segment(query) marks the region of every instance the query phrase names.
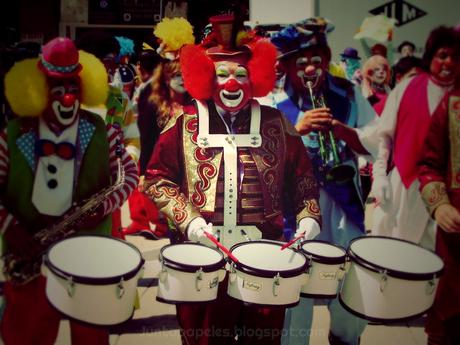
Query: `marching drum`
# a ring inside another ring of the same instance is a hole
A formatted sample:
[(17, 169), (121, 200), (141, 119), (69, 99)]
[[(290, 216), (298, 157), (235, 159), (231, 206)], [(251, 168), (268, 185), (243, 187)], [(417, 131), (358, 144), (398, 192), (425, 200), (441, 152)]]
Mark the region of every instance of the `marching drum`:
[(308, 273), (309, 277), (307, 283), (301, 287), (301, 296), (315, 298), (336, 298), (340, 280), (343, 276), (344, 269), (346, 258), (346, 251), (341, 247), (317, 240), (307, 241), (302, 243), (301, 248), (302, 253), (306, 256), (309, 261)]
[(270, 306), (293, 306), (298, 304), (301, 286), (306, 282), (307, 277), (305, 273), (308, 264), (305, 256), (290, 248), (280, 250), (283, 243), (263, 240), (240, 243), (235, 245), (230, 249), (233, 255), (237, 258), (238, 262), (233, 262), (229, 257), (230, 267), (230, 271), (227, 292), (229, 296), (248, 303)]
[(80, 235), (67, 238), (58, 242), (50, 247), (44, 258), (43, 273), (47, 276), (46, 289), (47, 298), (54, 307), (70, 318), (96, 325), (112, 325), (121, 323), (133, 316), (138, 280), (143, 272), (144, 261), (138, 249), (134, 246), (122, 240), (98, 235)]
[(439, 278), (443, 270), (443, 262), (436, 254), (413, 243), (398, 239), (376, 236), (356, 238), (350, 243), (348, 254), (351, 261), (349, 269), (345, 275), (339, 297), (341, 303), (345, 309), (358, 316), (375, 322), (389, 322), (400, 321), (424, 314), (432, 305), (435, 297), (435, 293)]
[(161, 250), (159, 259), (162, 267), (159, 277), (157, 300), (166, 303), (202, 302), (215, 300), (217, 297), (218, 285), (225, 277), (226, 272), (224, 268), (226, 262), (221, 252), (216, 249), (197, 243), (185, 242), (185, 243), (165, 245)]

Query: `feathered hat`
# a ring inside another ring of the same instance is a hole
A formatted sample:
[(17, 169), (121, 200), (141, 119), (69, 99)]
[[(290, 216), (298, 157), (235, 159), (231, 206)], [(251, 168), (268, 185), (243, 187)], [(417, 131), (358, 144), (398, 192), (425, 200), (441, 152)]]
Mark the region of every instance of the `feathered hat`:
[(248, 60), (248, 67), (253, 97), (262, 97), (272, 90), (276, 79), (275, 67), (277, 51), (275, 47), (267, 40), (257, 36), (254, 32), (242, 30), (242, 21), (237, 21), (233, 14), (225, 14), (211, 17), (212, 30), (199, 45), (187, 45), (182, 48), (180, 58), (181, 68), (185, 86), (190, 95), (199, 100), (206, 100), (212, 97), (215, 80), (215, 70), (214, 61), (219, 60), (231, 59), (236, 56), (245, 56)]

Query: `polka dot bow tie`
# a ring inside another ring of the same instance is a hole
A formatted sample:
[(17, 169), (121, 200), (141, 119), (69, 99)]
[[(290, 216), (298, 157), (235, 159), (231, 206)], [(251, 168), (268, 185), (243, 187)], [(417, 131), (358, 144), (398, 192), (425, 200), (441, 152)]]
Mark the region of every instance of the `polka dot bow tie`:
[(39, 157), (45, 156), (49, 156), (54, 154), (62, 159), (67, 160), (73, 159), (75, 156), (76, 150), (74, 145), (68, 142), (55, 143), (49, 140), (45, 139), (37, 140), (36, 147), (36, 152)]

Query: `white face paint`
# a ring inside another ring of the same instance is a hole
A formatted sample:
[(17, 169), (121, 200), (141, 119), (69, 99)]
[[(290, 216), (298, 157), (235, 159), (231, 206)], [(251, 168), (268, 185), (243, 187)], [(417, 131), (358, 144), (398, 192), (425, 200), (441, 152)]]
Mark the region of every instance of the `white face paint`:
[(379, 85), (384, 83), (386, 79), (387, 75), (384, 65), (379, 65), (373, 69), (373, 72), (371, 76), (371, 81), (375, 84), (379, 84)]
[(52, 98), (51, 107), (58, 122), (64, 126), (68, 126), (72, 124), (75, 120), (80, 104), (77, 96), (76, 95), (79, 91), (78, 86), (71, 86), (66, 89), (64, 86), (56, 86), (51, 89), (50, 92)]
[(309, 59), (305, 56), (299, 57), (296, 61), (297, 72), (297, 76), (301, 79), (302, 84), (306, 87), (308, 82), (310, 82), (314, 90), (315, 89), (323, 73), (322, 61), (322, 57), (318, 55), (314, 55)]
[(181, 73), (175, 73), (170, 79), (169, 83), (169, 87), (174, 91), (179, 94), (182, 94), (186, 92), (186, 90), (184, 86), (184, 82)]
[(226, 110), (231, 111), (235, 111), (239, 110), (247, 104), (251, 96), (249, 74), (247, 68), (235, 62), (230, 62), (228, 61), (224, 63), (216, 63), (216, 83), (217, 83), (213, 98), (217, 105)]

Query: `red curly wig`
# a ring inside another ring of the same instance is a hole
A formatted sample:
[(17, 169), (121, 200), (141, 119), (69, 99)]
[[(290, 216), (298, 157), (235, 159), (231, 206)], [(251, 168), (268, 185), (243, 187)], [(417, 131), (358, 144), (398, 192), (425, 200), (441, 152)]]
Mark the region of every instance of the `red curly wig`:
[[(201, 46), (189, 45), (182, 48), (180, 56), (180, 63), (185, 87), (192, 97), (199, 100), (209, 100), (212, 96), (216, 78), (215, 71), (215, 67), (212, 59), (207, 55), (205, 50)], [(251, 52), (251, 57), (248, 63), (249, 76), (251, 84), (253, 97), (262, 97), (269, 93), (274, 87), (276, 78), (275, 67), (277, 52), (275, 46), (266, 40), (259, 40), (254, 43), (247, 45)]]

